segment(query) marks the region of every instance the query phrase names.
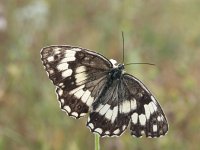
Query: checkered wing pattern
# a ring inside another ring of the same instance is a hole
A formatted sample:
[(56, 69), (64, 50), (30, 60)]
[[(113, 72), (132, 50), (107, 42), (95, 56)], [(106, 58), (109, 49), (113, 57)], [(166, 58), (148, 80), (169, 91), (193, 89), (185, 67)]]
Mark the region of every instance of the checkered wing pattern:
[(166, 134), (168, 130), (168, 125), (167, 120), (159, 104), (150, 91), (146, 88), (144, 84), (136, 78), (128, 74), (124, 74), (124, 83), (127, 88), (129, 92), (129, 94), (136, 103), (135, 107), (136, 108), (132, 110), (130, 123), (131, 135), (135, 136), (136, 137), (140, 137), (144, 135), (147, 137), (151, 137), (153, 138), (162, 136)]
[(149, 91), (143, 84), (143, 83), (134, 77), (128, 74), (124, 74), (121, 80), (117, 80), (113, 81), (111, 85), (105, 88), (102, 95), (98, 97), (97, 101), (93, 103), (93, 110), (90, 114), (87, 124), (91, 131), (97, 133), (101, 136), (119, 136), (125, 131), (130, 123), (131, 135), (136, 137), (140, 137), (144, 135), (147, 137), (159, 137), (163, 135), (167, 132), (168, 128), (167, 121), (163, 112), (160, 106), (153, 96)]
[(103, 89), (105, 85), (107, 72), (113, 66), (106, 58), (99, 54), (82, 48), (69, 46), (50, 46), (42, 49), (41, 52), (41, 58), (46, 71), (50, 79), (56, 87), (56, 91), (60, 105), (61, 109), (65, 111), (70, 116), (77, 118), (83, 117), (87, 113), (93, 102), (95, 97), (98, 97), (99, 89)]
[(68, 115), (77, 119), (84, 116), (89, 113), (87, 124), (87, 127), (93, 132), (98, 133), (101, 137), (108, 136), (120, 136), (130, 125), (131, 135), (137, 137), (145, 136), (148, 137), (159, 137), (166, 134), (168, 130), (168, 125), (167, 120), (160, 106), (157, 101), (151, 93), (145, 86), (143, 83), (133, 76), (123, 72), (123, 65), (114, 66), (114, 63), (103, 56), (97, 53), (83, 48), (70, 46), (64, 45), (66, 46), (52, 46), (46, 47), (41, 50), (41, 58), (46, 71), (50, 79), (56, 87), (56, 91), (58, 99), (59, 100), (61, 109), (65, 111)]

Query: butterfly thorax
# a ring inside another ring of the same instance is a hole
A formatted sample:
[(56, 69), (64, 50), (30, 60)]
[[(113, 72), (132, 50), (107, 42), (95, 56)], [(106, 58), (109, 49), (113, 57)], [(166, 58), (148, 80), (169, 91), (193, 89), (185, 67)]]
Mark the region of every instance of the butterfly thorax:
[(98, 98), (96, 99), (95, 100), (92, 106), (93, 106), (93, 109), (95, 109), (99, 106), (99, 102), (100, 103), (106, 104), (107, 100), (105, 101), (106, 100), (101, 97), (105, 96), (105, 94), (106, 92), (111, 90), (111, 87), (116, 87), (118, 83), (119, 84), (120, 83), (120, 79), (121, 79), (124, 72), (124, 64), (119, 64), (115, 67), (114, 67), (111, 69), (110, 70), (107, 77), (107, 82), (106, 82), (104, 87), (100, 93)]
[(115, 68), (111, 69), (110, 74), (109, 72), (110, 78), (111, 79), (113, 80), (120, 79), (123, 73), (124, 69), (124, 64), (117, 64), (119, 65)]

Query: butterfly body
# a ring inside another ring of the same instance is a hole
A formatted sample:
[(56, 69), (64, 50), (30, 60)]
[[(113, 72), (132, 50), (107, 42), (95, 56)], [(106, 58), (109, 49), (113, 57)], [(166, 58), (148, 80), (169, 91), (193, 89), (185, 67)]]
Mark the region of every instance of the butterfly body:
[(121, 78), (123, 74), (124, 66), (123, 64), (119, 64), (117, 68), (110, 69), (112, 70), (109, 72), (110, 78), (110, 80), (120, 79)]
[(65, 111), (68, 115), (77, 119), (84, 116), (89, 113), (87, 125), (92, 132), (96, 132), (101, 136), (119, 136), (125, 131), (128, 126), (130, 126), (131, 134), (137, 137), (144, 135), (148, 137), (159, 137), (168, 131), (168, 124), (165, 116), (159, 104), (149, 90), (145, 87), (143, 83), (133, 76), (124, 72), (124, 64), (115, 65), (113, 61), (109, 60), (100, 54), (83, 48), (64, 45), (60, 46), (52, 46), (46, 47), (41, 50), (41, 59), (50, 79), (56, 87), (56, 91), (61, 109)]

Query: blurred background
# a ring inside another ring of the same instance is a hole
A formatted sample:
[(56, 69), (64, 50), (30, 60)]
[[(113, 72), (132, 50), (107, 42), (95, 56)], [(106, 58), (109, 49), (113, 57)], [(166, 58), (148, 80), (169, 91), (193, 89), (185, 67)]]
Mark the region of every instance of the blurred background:
[(85, 125), (86, 123), (86, 117), (79, 120), (73, 119), (60, 110), (54, 90), (55, 88), (48, 78), (43, 68), (40, 58), (40, 49), (46, 45), (65, 44), (84, 47), (98, 52), (109, 58), (115, 58), (118, 62), (122, 61), (122, 44), (121, 31), (124, 31), (125, 39), (125, 62), (144, 62), (155, 63), (157, 66), (139, 65), (126, 66), (126, 71), (140, 79), (152, 92), (158, 100), (162, 107), (167, 117), (170, 126), (168, 134), (164, 137), (157, 139), (140, 138), (140, 139), (131, 137), (129, 131), (125, 132), (120, 138), (105, 138), (101, 139), (101, 149), (108, 150), (172, 150), (196, 150), (200, 149), (199, 143), (200, 135), (200, 108), (199, 102), (200, 96), (199, 92), (200, 78), (200, 0), (170, 0), (166, 1), (144, 0), (109, 0), (105, 1), (81, 0), (77, 1), (67, 0), (12, 0), (1, 0), (0, 3), (0, 150), (94, 150), (94, 136)]

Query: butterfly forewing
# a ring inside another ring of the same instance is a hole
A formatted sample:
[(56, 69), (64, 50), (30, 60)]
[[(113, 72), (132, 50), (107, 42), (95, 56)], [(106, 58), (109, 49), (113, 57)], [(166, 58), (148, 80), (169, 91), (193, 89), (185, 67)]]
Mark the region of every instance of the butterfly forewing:
[[(71, 77), (73, 77), (77, 79), (85, 73), (83, 72), (88, 72), (88, 75), (92, 76), (94, 74), (99, 72), (99, 71), (103, 72), (109, 69), (113, 65), (107, 59), (99, 54), (93, 52), (82, 48), (77, 47), (65, 46), (48, 46), (50, 47), (46, 47), (41, 50), (41, 55), (43, 63), (48, 74), (50, 79), (52, 80), (55, 85), (60, 87), (64, 86), (62, 84), (64, 80), (71, 81)], [(80, 75), (74, 76), (77, 74), (82, 74)], [(80, 80), (76, 81), (79, 82)], [(84, 78), (83, 76), (82, 79)]]
[(56, 87), (56, 91), (61, 109), (65, 111), (70, 116), (77, 118), (84, 116), (89, 113), (87, 125), (91, 131), (97, 133), (101, 136), (120, 136), (127, 128), (130, 125), (131, 134), (137, 137), (144, 135), (148, 137), (159, 137), (166, 134), (168, 127), (166, 118), (160, 106), (154, 97), (141, 81), (129, 74), (123, 73), (123, 69), (116, 65), (100, 54), (94, 52), (83, 48), (70, 46), (51, 46), (41, 49), (41, 59), (50, 79)]
[(108, 60), (99, 54), (93, 52), (88, 50), (77, 47), (65, 46), (50, 46), (42, 49), (41, 54), (42, 60), (49, 77), (52, 81), (57, 87), (56, 92), (61, 105), (61, 108), (67, 112), (67, 114), (76, 118), (79, 118), (85, 115), (88, 111), (95, 98), (98, 94), (99, 91), (95, 90), (98, 86), (100, 90), (105, 84), (106, 77), (107, 71), (112, 65)]

